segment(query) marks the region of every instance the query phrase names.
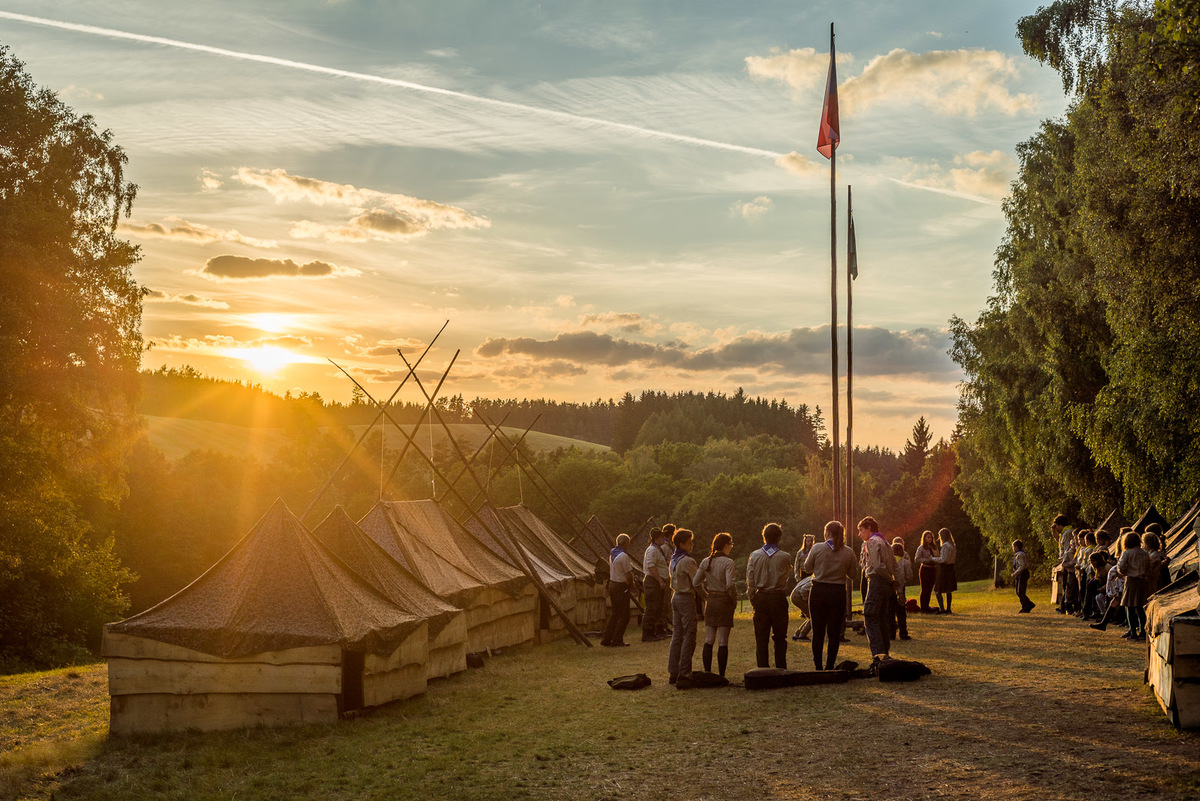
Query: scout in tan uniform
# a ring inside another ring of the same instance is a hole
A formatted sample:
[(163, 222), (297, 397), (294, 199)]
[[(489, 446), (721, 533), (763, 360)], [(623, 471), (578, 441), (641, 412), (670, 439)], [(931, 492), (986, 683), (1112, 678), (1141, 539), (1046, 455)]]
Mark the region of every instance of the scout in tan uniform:
[(777, 668), (786, 669), (788, 606), (787, 589), (792, 570), (791, 556), (779, 547), (783, 529), (776, 523), (769, 523), (764, 528), (762, 534), (764, 546), (750, 555), (747, 568), (747, 587), (749, 598), (754, 609), (753, 620), (756, 642), (756, 659), (758, 667), (769, 667), (768, 654), (768, 640), (773, 638), (775, 664)]

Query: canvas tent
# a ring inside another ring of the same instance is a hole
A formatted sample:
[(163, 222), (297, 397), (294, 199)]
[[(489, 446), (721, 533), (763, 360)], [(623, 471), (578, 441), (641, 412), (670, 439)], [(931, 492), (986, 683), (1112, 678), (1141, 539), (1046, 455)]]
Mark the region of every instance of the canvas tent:
[(1120, 508), (1115, 508), (1110, 514), (1095, 530), (1098, 533), (1102, 531), (1107, 532), (1110, 536), (1112, 542), (1116, 542), (1122, 528), (1128, 527), (1128, 523), (1121, 512)]
[(414, 501), (379, 501), (357, 524), (393, 558), (440, 598), (466, 611), (468, 649), (475, 652), (532, 642), (536, 635), (537, 592), (531, 580), (522, 571), (503, 560), (479, 542), (433, 500)]
[(109, 662), (110, 730), (116, 734), (335, 721), (341, 713), (415, 695), (425, 690), (429, 635), (427, 619), (398, 608), (320, 543), (282, 503), (278, 500), (245, 537), (199, 578), (155, 607), (106, 628), (102, 652)]
[(427, 621), (429, 639), (426, 678), (445, 677), (466, 669), (466, 613), (442, 600), (405, 569), (354, 523), (339, 505), (313, 531), (314, 535), (347, 565), (399, 608)]
[[(523, 504), (497, 510), (520, 540), (538, 554), (574, 577), (576, 585), (576, 600), (574, 621), (581, 629), (602, 629), (607, 617), (608, 594), (603, 584), (596, 580), (594, 563), (570, 545), (528, 507)], [(635, 556), (635, 563), (641, 560)]]
[(1156, 523), (1160, 526), (1164, 533), (1170, 528), (1170, 524), (1157, 509), (1153, 502), (1135, 523), (1132, 524), (1132, 528), (1140, 534), (1144, 534), (1149, 525)]
[(1197, 549), (1197, 538), (1196, 525), (1200, 515), (1200, 500), (1167, 532), (1164, 551), (1171, 560), (1170, 569), (1173, 578), (1178, 579), (1190, 571), (1200, 569), (1200, 553)]
[(1147, 633), (1149, 642), (1147, 680), (1161, 706), (1174, 725), (1184, 728), (1200, 728), (1200, 602), (1198, 573), (1193, 570), (1153, 595), (1147, 607)]

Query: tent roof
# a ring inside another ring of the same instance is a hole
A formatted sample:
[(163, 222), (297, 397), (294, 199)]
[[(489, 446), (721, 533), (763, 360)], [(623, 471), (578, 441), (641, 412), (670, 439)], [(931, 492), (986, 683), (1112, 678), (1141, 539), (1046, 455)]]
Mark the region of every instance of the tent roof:
[[(494, 554), (507, 562), (508, 558), (504, 545), (517, 546), (537, 572), (543, 584), (554, 585), (574, 580), (574, 576), (536, 549), (530, 548), (492, 506), (486, 504), (476, 512), (476, 517), (469, 518), (464, 524), (474, 537)], [(497, 539), (497, 534), (508, 537), (503, 546)]]
[(1157, 592), (1151, 598), (1147, 608), (1147, 633), (1151, 636), (1157, 636), (1163, 632), (1170, 619), (1178, 615), (1200, 611), (1200, 597), (1198, 593), (1200, 574), (1194, 569)]
[(337, 506), (312, 532), (317, 538), (373, 587), (404, 611), (429, 621), (429, 630), (431, 638), (439, 634), (458, 611), (456, 607), (442, 600), (424, 585), (411, 573), (389, 556), (387, 552), (356, 525), (341, 506)]
[(578, 579), (594, 579), (594, 564), (585, 556), (568, 544), (562, 537), (524, 504), (497, 509), (510, 526), (510, 530), (524, 542), (528, 543), (531, 548), (539, 549), (563, 569)]
[(143, 637), (226, 658), (307, 646), (335, 644), (382, 654), (391, 653), (424, 619), (399, 609), (319, 542), (279, 499), (244, 538), (206, 572), (178, 593), (140, 614), (106, 627), (107, 631)]
[(1120, 533), (1121, 529), (1129, 526), (1119, 507), (1116, 507), (1102, 523), (1095, 528), (1095, 532), (1104, 531), (1109, 533), (1114, 541), (1115, 541)]
[(1173, 575), (1179, 576), (1191, 569), (1200, 568), (1200, 552), (1197, 548), (1197, 536), (1196, 525), (1200, 518), (1200, 501), (1171, 528), (1167, 535), (1167, 543), (1164, 551), (1171, 559), (1170, 569)]
[(1147, 527), (1153, 523), (1158, 523), (1165, 533), (1172, 525), (1162, 515), (1152, 503), (1132, 526), (1139, 533), (1145, 533)]
[(453, 596), (482, 587), (495, 587), (516, 596), (530, 580), (521, 570), (504, 561), (479, 542), (433, 500), (414, 501), (379, 501), (358, 524), (364, 531), (439, 596), (461, 606), (468, 604)]

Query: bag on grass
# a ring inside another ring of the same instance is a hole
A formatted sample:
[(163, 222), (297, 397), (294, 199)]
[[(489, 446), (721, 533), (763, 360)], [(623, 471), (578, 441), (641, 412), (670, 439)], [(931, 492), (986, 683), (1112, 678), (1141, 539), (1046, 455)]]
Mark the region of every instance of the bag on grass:
[(876, 671), (880, 682), (902, 682), (919, 680), (922, 676), (931, 674), (931, 670), (921, 662), (895, 659), (886, 659), (876, 664)]
[(850, 674), (843, 670), (823, 671), (798, 671), (774, 668), (757, 668), (746, 672), (744, 676), (744, 686), (748, 689), (753, 690), (841, 683), (846, 683)]
[(918, 612), (920, 608), (918, 603), (916, 599), (907, 599), (904, 605), (906, 612)]
[(607, 682), (609, 686), (616, 690), (639, 690), (652, 685), (652, 681), (648, 675), (643, 673), (617, 677)]

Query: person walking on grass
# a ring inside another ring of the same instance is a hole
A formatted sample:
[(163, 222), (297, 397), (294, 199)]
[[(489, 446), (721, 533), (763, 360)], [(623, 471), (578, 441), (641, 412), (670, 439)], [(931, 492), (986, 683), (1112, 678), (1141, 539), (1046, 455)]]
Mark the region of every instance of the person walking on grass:
[(1028, 613), (1037, 605), (1028, 598), (1026, 591), (1030, 574), (1030, 566), (1028, 557), (1024, 549), (1024, 543), (1018, 539), (1012, 543), (1014, 554), (1011, 573), (1017, 597), (1021, 605), (1019, 613)]
[(616, 539), (616, 546), (610, 551), (610, 575), (607, 587), (611, 606), (610, 615), (600, 645), (607, 647), (625, 647), (624, 635), (630, 619), (630, 598), (634, 595), (635, 579), (632, 560), (626, 552), (631, 538), (623, 532)]
[(873, 661), (879, 661), (890, 657), (890, 625), (888, 619), (892, 597), (897, 593), (896, 566), (892, 547), (880, 533), (877, 521), (869, 516), (863, 518), (857, 526), (858, 536), (863, 542), (861, 553), (863, 572), (867, 582), (867, 592), (863, 602), (863, 610), (866, 633)]
[(694, 581), (697, 571), (697, 563), (691, 555), (694, 540), (692, 531), (686, 529), (676, 529), (671, 540), (675, 549), (670, 565), (672, 591), (672, 635), (668, 659), (669, 684), (676, 684), (680, 675), (689, 675), (692, 671), (692, 661), (696, 644), (697, 622), (697, 611)]
[[(939, 607), (946, 614), (952, 614), (952, 593), (957, 590), (956, 569), (956, 548), (951, 531), (947, 527), (939, 530), (940, 548), (939, 555), (933, 559), (938, 568), (935, 590)], [(942, 598), (945, 594), (945, 604), (943, 608)]]
[(666, 626), (665, 617), (666, 593), (669, 582), (669, 570), (665, 547), (664, 533), (661, 528), (655, 527), (651, 530), (651, 543), (645, 550), (643, 560), (643, 591), (645, 598), (645, 609), (642, 621), (642, 641), (646, 642), (664, 639), (663, 630)]
[(700, 563), (695, 579), (695, 585), (703, 590), (706, 600), (704, 616), (706, 630), (705, 643), (702, 650), (702, 662), (706, 672), (712, 672), (713, 650), (716, 644), (719, 674), (724, 677), (728, 661), (728, 644), (737, 602), (737, 591), (734, 576), (734, 564), (729, 555), (733, 546), (732, 534), (719, 532), (713, 539), (709, 555)]
[[(925, 613), (933, 613), (930, 602), (936, 582), (937, 570), (935, 558), (939, 553), (932, 531), (927, 530), (922, 533), (921, 543), (915, 553), (914, 558), (918, 566), (918, 577), (920, 585), (920, 612)], [(938, 600), (939, 607), (938, 612), (942, 611), (942, 602), (939, 595)]]
[(1146, 617), (1144, 607), (1147, 597), (1146, 593), (1148, 585), (1147, 574), (1150, 567), (1150, 559), (1148, 553), (1141, 548), (1141, 536), (1136, 532), (1131, 532), (1125, 535), (1122, 553), (1117, 562), (1117, 573), (1123, 577), (1125, 582), (1120, 604), (1125, 609), (1130, 631), (1122, 637), (1135, 641), (1145, 640), (1145, 631)]
[(764, 545), (749, 556), (747, 568), (747, 591), (754, 610), (753, 619), (756, 643), (756, 659), (758, 667), (769, 667), (768, 656), (768, 641), (773, 639), (775, 666), (782, 669), (787, 668), (788, 584), (792, 569), (791, 555), (781, 549), (779, 543), (782, 537), (782, 530), (778, 523), (769, 523), (763, 528), (762, 535)]
[(805, 561), (804, 570), (810, 574), (813, 582), (809, 602), (809, 608), (812, 620), (812, 651), (815, 668), (821, 671), (823, 651), (828, 638), (828, 650), (823, 669), (832, 670), (836, 662), (847, 609), (847, 589), (854, 573), (856, 563), (854, 551), (844, 544), (844, 527), (839, 521), (830, 521), (824, 526), (824, 543), (814, 547)]

